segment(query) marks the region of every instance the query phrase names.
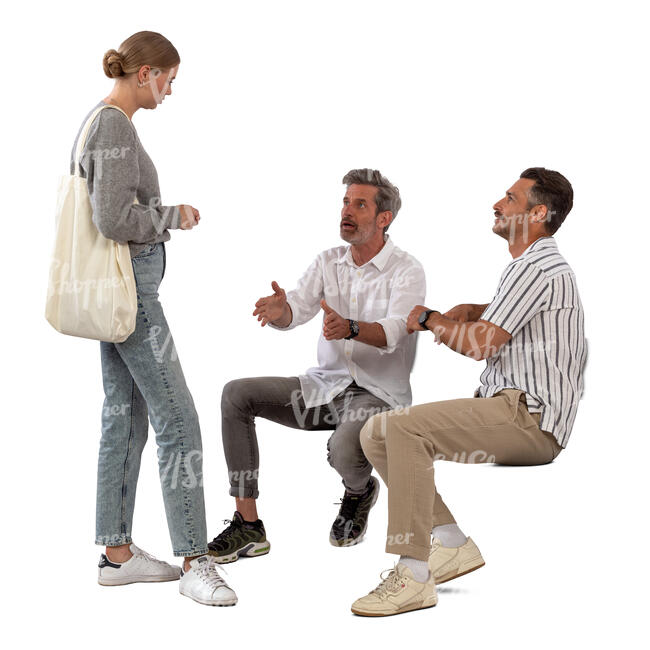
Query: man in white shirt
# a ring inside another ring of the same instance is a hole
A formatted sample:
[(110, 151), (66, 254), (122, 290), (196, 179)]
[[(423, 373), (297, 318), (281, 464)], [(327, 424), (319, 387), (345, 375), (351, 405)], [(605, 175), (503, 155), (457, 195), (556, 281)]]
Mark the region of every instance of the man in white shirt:
[(241, 557), (266, 554), (270, 547), (256, 509), (259, 460), (254, 421), (256, 416), (303, 430), (335, 430), (327, 445), (329, 463), (340, 473), (345, 489), (338, 515), (330, 531), (330, 542), (338, 547), (357, 544), (365, 533), (369, 510), (376, 501), (380, 486), (360, 445), (359, 432), (368, 417), (386, 410), (408, 406), (411, 402), (410, 373), (415, 356), (416, 338), (408, 335), (406, 320), (412, 305), (422, 303), (425, 295), (425, 275), (418, 261), (395, 246), (386, 232), (402, 205), (398, 189), (377, 170), (351, 170), (342, 180), (347, 187), (341, 212), (340, 236), (349, 244), (321, 252), (298, 282), (297, 288), (287, 293), (272, 281), (273, 295), (258, 299), (253, 314), (264, 325), (288, 331), (322, 313), (323, 326), (318, 343), (318, 366), (297, 377), (261, 377), (232, 380), (224, 388), (222, 398), (222, 433), (230, 480), (230, 495), (236, 498), (236, 512), (228, 527), (209, 544), (210, 552), (220, 562), (231, 562)]

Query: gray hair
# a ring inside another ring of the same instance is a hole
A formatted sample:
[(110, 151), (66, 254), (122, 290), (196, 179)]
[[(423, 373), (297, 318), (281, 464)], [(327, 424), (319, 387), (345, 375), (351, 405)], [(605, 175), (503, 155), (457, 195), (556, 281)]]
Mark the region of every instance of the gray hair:
[[(377, 187), (377, 192), (375, 198), (375, 202), (377, 206), (377, 214), (381, 212), (388, 211), (392, 212), (393, 218), (391, 222), (396, 218), (398, 212), (401, 207), (401, 200), (398, 188), (394, 185), (378, 170), (365, 168), (351, 170), (342, 178), (342, 183), (349, 187), (351, 184), (367, 185)], [(391, 224), (384, 228), (384, 233), (386, 232)]]

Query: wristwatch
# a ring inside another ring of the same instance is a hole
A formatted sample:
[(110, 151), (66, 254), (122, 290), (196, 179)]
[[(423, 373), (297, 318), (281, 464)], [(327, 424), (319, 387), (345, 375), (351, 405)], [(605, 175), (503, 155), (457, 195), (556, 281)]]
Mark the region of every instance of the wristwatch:
[(359, 332), (359, 325), (357, 321), (348, 318), (349, 322), (350, 330), (350, 334), (344, 338), (347, 340), (353, 339), (354, 337), (358, 336)]
[(437, 313), (441, 313), (436, 310), (424, 310), (420, 315), (418, 319), (418, 322), (423, 329), (426, 329), (426, 323), (432, 313), (436, 312)]

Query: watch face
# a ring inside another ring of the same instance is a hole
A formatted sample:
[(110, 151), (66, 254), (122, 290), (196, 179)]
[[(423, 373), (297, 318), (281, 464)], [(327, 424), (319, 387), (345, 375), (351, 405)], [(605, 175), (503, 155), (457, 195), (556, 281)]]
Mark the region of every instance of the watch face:
[(350, 334), (344, 339), (350, 339), (356, 337), (359, 333), (359, 326), (357, 321), (352, 321), (354, 320), (349, 319), (350, 329)]

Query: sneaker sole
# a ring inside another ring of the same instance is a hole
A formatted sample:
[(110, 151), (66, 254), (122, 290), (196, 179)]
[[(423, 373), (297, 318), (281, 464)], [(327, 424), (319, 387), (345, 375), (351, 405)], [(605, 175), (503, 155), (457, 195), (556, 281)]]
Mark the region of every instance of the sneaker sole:
[(352, 613), (359, 616), (370, 617), (383, 617), (397, 615), (413, 611), (422, 610), (434, 607), (437, 605), (437, 600), (435, 603), (427, 605), (414, 605), (406, 607), (398, 611), (386, 613), (373, 612), (369, 612), (361, 610), (357, 610), (353, 608), (351, 608)]
[(209, 606), (224, 607), (233, 606), (237, 604), (238, 600), (236, 597), (231, 601), (225, 601), (221, 602), (209, 601), (199, 598), (198, 598), (179, 590), (180, 594), (193, 600), (201, 604)]
[(99, 578), (97, 583), (103, 586), (120, 586), (137, 583), (156, 583), (172, 581), (176, 581), (180, 579), (180, 575), (172, 577), (140, 576), (132, 576), (126, 579), (122, 578)]
[(435, 578), (436, 584), (438, 585), (460, 577), (472, 572), (484, 566), (485, 563), (482, 557), (476, 559), (477, 561), (470, 563), (470, 565), (463, 568), (459, 568), (443, 575), (439, 578)]
[(270, 549), (270, 543), (266, 540), (265, 542), (253, 543), (248, 544), (235, 552), (229, 555), (220, 556), (216, 555), (212, 551), (208, 551), (209, 555), (214, 558), (217, 563), (224, 564), (235, 562), (241, 557), (258, 557), (269, 553)]
[(372, 477), (375, 481), (377, 485), (375, 492), (368, 511), (368, 517), (366, 520), (366, 524), (358, 537), (353, 539), (341, 541), (331, 536), (329, 538), (330, 544), (336, 547), (346, 547), (353, 546), (363, 541), (363, 539), (367, 530), (368, 522), (370, 511), (377, 501), (379, 492), (379, 481), (374, 477)]

